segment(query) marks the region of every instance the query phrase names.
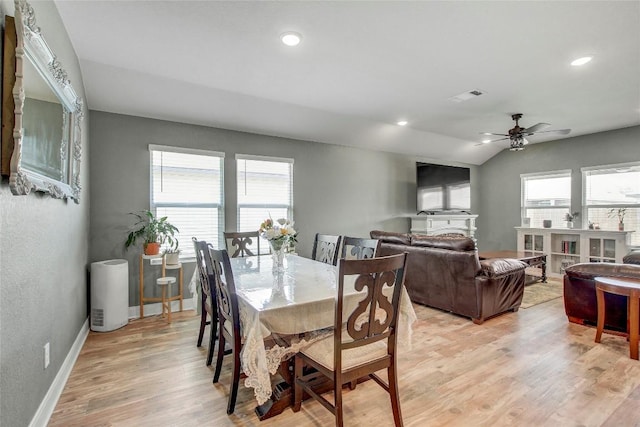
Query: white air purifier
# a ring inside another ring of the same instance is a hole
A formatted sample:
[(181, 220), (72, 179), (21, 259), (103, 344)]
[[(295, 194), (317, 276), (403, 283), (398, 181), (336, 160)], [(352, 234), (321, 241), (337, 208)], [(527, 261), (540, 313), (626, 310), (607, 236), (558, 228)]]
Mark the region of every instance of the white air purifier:
[(128, 274), (128, 264), (127, 260), (121, 259), (114, 259), (105, 261), (95, 262), (91, 264), (91, 322), (91, 330), (101, 332), (111, 331), (120, 328), (128, 323), (128, 301), (129, 297)]

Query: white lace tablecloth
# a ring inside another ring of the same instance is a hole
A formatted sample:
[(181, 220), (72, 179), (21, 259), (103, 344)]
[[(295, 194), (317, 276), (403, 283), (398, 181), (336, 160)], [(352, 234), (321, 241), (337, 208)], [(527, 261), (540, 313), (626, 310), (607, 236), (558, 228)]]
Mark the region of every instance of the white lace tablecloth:
[[(293, 255), (287, 255), (285, 260), (286, 272), (279, 274), (273, 273), (271, 256), (232, 258), (231, 263), (239, 301), (241, 327), (244, 340), (241, 361), (243, 372), (247, 375), (245, 386), (253, 388), (258, 405), (266, 402), (272, 394), (271, 375), (276, 373), (281, 361), (288, 359), (305, 346), (332, 333), (337, 285), (337, 267)], [(402, 349), (411, 349), (411, 329), (416, 316), (405, 288), (403, 290), (398, 321), (398, 343)], [(276, 335), (295, 335), (305, 333), (304, 339), (294, 340), (287, 348), (276, 345), (266, 348), (264, 339)], [(350, 313), (358, 303), (357, 291), (345, 288), (344, 313)]]

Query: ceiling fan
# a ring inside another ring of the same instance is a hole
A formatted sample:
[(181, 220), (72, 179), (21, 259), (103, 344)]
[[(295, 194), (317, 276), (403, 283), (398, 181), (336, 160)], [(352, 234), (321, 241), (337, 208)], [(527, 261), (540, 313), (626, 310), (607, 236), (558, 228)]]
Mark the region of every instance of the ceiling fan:
[(515, 126), (506, 133), (507, 134), (483, 132), (480, 134), (491, 136), (501, 136), (505, 137), (481, 143), (475, 145), (481, 145), (487, 143), (491, 143), (508, 139), (510, 142), (510, 151), (520, 151), (524, 149), (524, 145), (526, 145), (530, 142), (524, 137), (545, 133), (555, 133), (561, 135), (565, 135), (570, 133), (571, 129), (549, 130), (543, 130), (552, 125), (545, 123), (538, 123), (527, 128), (519, 127), (519, 120), (524, 114), (516, 113), (511, 116), (515, 122)]

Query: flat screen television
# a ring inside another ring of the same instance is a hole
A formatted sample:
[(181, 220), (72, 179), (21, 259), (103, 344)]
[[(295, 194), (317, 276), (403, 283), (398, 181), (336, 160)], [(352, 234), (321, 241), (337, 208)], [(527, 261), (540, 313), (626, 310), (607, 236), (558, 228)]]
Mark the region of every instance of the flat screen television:
[(471, 206), (470, 193), (470, 168), (423, 163), (418, 162), (416, 167), (417, 173), (417, 209), (418, 213), (436, 213), (447, 212), (451, 213), (460, 212), (470, 213)]

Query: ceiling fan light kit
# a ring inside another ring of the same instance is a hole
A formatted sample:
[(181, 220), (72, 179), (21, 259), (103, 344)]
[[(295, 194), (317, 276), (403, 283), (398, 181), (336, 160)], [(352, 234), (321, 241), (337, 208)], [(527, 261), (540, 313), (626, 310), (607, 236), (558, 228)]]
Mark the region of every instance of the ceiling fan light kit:
[(519, 127), (519, 121), (523, 115), (521, 112), (510, 115), (515, 122), (515, 126), (506, 133), (497, 133), (481, 132), (482, 135), (502, 136), (503, 138), (492, 140), (482, 140), (483, 144), (488, 143), (509, 140), (510, 144), (509, 151), (522, 151), (529, 142), (525, 137), (541, 133), (555, 133), (563, 135), (570, 133), (571, 129), (551, 130), (544, 130), (551, 126), (549, 123), (538, 123), (527, 128)]

